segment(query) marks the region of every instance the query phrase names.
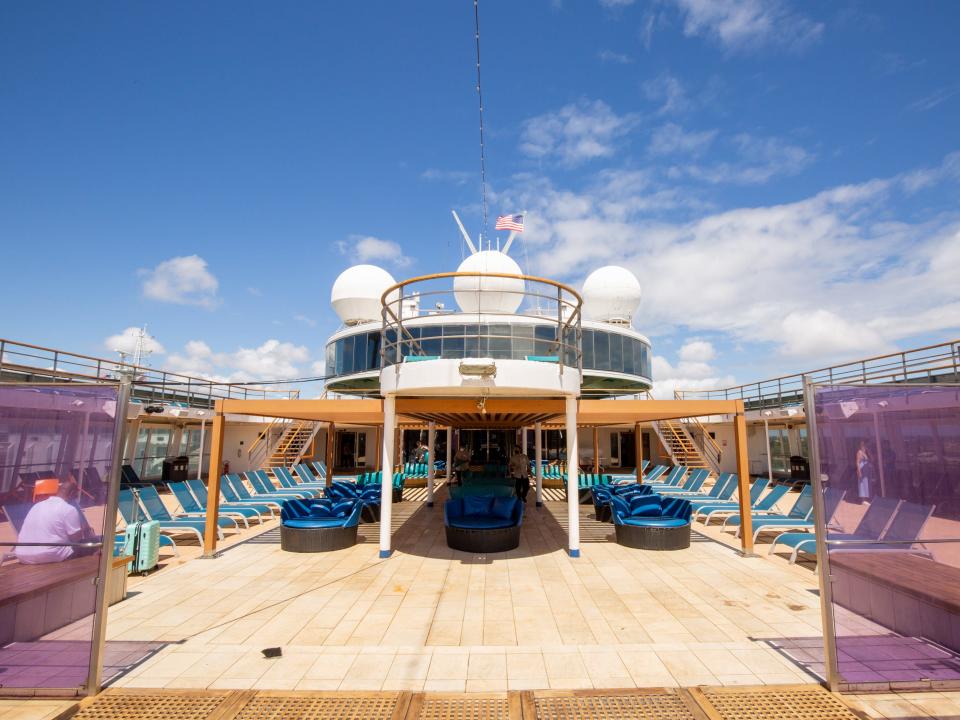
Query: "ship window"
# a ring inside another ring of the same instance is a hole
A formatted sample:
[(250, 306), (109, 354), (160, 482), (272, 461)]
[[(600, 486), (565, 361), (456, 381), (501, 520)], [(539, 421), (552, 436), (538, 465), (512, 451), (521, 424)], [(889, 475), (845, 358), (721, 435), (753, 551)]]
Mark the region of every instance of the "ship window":
[(599, 331), (595, 333), (594, 341), (595, 363), (595, 369), (602, 370), (610, 370), (610, 358), (609, 337), (608, 333)]
[(609, 334), (610, 360), (610, 369), (617, 372), (623, 372), (623, 344), (624, 338), (620, 335), (613, 333)]

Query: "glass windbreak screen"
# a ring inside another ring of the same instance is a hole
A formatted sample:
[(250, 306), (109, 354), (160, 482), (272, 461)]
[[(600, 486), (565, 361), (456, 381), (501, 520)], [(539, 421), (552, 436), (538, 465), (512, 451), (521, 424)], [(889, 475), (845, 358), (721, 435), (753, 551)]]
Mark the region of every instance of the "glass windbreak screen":
[(843, 386), (817, 387), (814, 397), (817, 448), (820, 466), (818, 490), (822, 494), (826, 520), (825, 533), (831, 578), (833, 626), (825, 629), (835, 635), (840, 683), (876, 683), (960, 680), (960, 434), (960, 388), (953, 386), (899, 386)]
[[(76, 689), (85, 685), (89, 668), (96, 589), (103, 533), (114, 531), (115, 518), (105, 516), (108, 483), (111, 478), (116, 427), (118, 387), (113, 385), (81, 387), (10, 385), (0, 387), (0, 551), (4, 554), (0, 572), (0, 686), (5, 688)], [(108, 593), (114, 579), (108, 577)]]

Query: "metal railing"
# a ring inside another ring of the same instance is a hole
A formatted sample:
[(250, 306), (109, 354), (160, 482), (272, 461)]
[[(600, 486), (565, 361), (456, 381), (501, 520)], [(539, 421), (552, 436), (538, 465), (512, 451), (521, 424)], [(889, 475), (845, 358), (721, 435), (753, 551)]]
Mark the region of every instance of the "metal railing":
[(93, 382), (118, 379), (125, 376), (133, 377), (132, 399), (152, 403), (183, 403), (190, 407), (209, 409), (219, 399), (293, 399), (299, 397), (299, 390), (277, 390), (235, 383), (225, 383), (137, 365), (4, 339), (0, 339), (0, 381), (49, 382)]
[[(447, 272), (411, 278), (390, 287), (382, 294), (381, 367), (402, 363), (406, 356), (432, 356), (424, 348), (433, 340), (461, 340), (464, 349), (452, 357), (465, 358), (487, 357), (508, 359), (515, 354), (512, 342), (519, 341), (531, 351), (520, 354), (525, 356), (548, 355), (556, 356), (561, 375), (565, 365), (576, 368), (582, 376), (582, 341), (581, 316), (582, 298), (574, 289), (552, 280), (533, 276), (498, 273), (464, 272)], [(490, 326), (503, 325), (518, 317), (530, 318), (554, 326), (551, 338), (516, 336), (491, 330)], [(445, 327), (442, 336), (419, 336), (420, 331), (433, 326), (408, 321), (428, 317), (432, 314), (461, 321), (465, 332), (448, 334)], [(499, 286), (484, 288), (481, 280), (469, 289), (456, 288), (456, 278), (469, 278), (521, 280), (523, 289)], [(517, 310), (510, 312), (483, 306), (486, 294), (518, 298)], [(478, 309), (474, 311), (448, 310), (446, 306), (456, 307), (457, 296), (476, 297)], [(425, 300), (435, 303), (433, 309), (407, 316), (404, 305), (415, 297), (420, 308)], [(537, 352), (537, 348), (544, 348), (544, 353)]]
[(747, 410), (754, 410), (802, 404), (805, 381), (817, 384), (859, 383), (863, 384), (960, 382), (960, 339), (949, 342), (873, 357), (814, 370), (726, 388), (711, 390), (675, 390), (675, 399), (704, 399), (743, 400)]

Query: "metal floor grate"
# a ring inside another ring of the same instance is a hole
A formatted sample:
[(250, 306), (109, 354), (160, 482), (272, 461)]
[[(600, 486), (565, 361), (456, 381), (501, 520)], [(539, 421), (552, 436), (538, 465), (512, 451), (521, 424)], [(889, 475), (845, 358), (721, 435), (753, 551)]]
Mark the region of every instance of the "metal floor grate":
[(537, 720), (697, 720), (685, 702), (677, 693), (669, 691), (642, 693), (606, 694), (598, 690), (596, 694), (574, 694), (567, 696), (542, 696), (538, 693), (535, 700)]
[(729, 688), (705, 688), (691, 692), (700, 693), (723, 720), (857, 720), (857, 716), (838, 698), (822, 688), (811, 686), (774, 687), (745, 689)]
[(364, 694), (336, 693), (270, 693), (256, 696), (243, 707), (235, 717), (239, 720), (389, 720), (393, 717), (399, 696), (395, 694), (368, 693)]
[(73, 716), (73, 720), (207, 720), (228, 696), (229, 692), (215, 693), (200, 691), (165, 691), (155, 690), (141, 693), (131, 692), (109, 692), (101, 694), (91, 704), (81, 707), (78, 713)]

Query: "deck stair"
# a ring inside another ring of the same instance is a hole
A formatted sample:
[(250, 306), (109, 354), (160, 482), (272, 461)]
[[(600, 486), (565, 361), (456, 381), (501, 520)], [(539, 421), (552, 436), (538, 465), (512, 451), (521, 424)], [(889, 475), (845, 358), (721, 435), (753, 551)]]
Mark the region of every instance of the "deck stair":
[[(715, 440), (697, 418), (652, 421), (652, 426), (660, 441), (675, 465), (683, 465), (692, 469), (705, 468), (716, 474), (720, 474), (720, 447)], [(646, 398), (653, 399), (648, 392)]]
[(264, 463), (264, 468), (289, 467), (301, 459), (316, 435), (321, 423), (310, 421), (294, 421), (288, 423), (276, 443), (267, 456)]

